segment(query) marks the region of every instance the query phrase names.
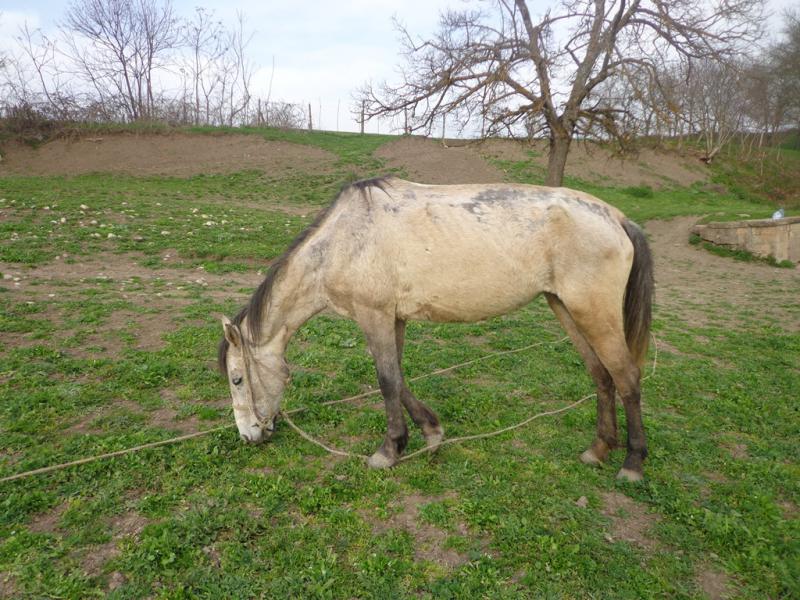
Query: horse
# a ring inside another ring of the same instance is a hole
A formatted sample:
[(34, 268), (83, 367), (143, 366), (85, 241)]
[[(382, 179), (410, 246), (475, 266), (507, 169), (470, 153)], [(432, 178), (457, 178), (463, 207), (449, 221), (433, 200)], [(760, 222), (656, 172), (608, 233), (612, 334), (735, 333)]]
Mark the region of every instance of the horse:
[(258, 444), (272, 435), (289, 373), (284, 352), (293, 334), (313, 316), (327, 309), (358, 323), (374, 361), (388, 421), (384, 441), (367, 462), (372, 469), (395, 466), (407, 445), (408, 433), (403, 407), (421, 430), (428, 448), (436, 449), (445, 433), (436, 414), (416, 398), (403, 380), (402, 359), (406, 321), (474, 322), (511, 312), (543, 294), (584, 361), (597, 389), (597, 436), (579, 460), (592, 465), (602, 464), (618, 445), (615, 394), (619, 394), (627, 419), (627, 453), (617, 478), (641, 481), (647, 448), (640, 403), (640, 373), (648, 348), (654, 287), (652, 257), (643, 231), (619, 210), (586, 193), (570, 189), (517, 184), (426, 185), (387, 176), (348, 184), (272, 265), (248, 303), (232, 320), (222, 316), (223, 335), (218, 352), (219, 368), (228, 378), (235, 419), (242, 440)]

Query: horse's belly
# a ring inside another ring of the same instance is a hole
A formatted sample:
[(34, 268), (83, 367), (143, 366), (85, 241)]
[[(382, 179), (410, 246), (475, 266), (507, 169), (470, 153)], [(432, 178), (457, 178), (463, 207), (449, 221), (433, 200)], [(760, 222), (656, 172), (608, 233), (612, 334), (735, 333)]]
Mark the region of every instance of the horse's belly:
[(524, 282), (518, 277), (513, 280), (504, 280), (495, 276), (489, 280), (470, 279), (466, 274), (461, 280), (447, 282), (441, 281), (433, 285), (411, 284), (404, 286), (405, 293), (400, 294), (397, 304), (397, 316), (402, 319), (421, 320), (439, 322), (473, 322), (508, 313), (528, 303), (543, 290), (532, 282)]

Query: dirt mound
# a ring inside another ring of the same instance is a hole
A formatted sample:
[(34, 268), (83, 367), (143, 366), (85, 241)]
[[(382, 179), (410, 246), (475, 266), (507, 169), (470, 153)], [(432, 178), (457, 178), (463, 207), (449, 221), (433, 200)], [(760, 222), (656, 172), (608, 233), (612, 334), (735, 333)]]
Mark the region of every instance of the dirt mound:
[(34, 175), (73, 175), (94, 172), (127, 173), (137, 175), (165, 175), (185, 177), (198, 174), (235, 172), (250, 169), (262, 170), (270, 174), (283, 175), (290, 171), (323, 172), (329, 170), (337, 158), (333, 154), (319, 148), (278, 141), (267, 141), (255, 135), (215, 135), (180, 134), (158, 135), (114, 134), (70, 140), (55, 140), (35, 149), (19, 144), (6, 145), (3, 152), (3, 160), (0, 164), (0, 176), (11, 174)]
[(488, 183), (504, 181), (504, 173), (486, 161), (474, 145), (462, 145), (446, 148), (441, 142), (423, 138), (404, 137), (381, 146), (374, 155), (386, 161), (386, 166), (404, 170), (410, 180), (422, 183), (437, 184), (470, 183)]
[[(700, 181), (706, 181), (710, 175), (702, 163), (681, 157), (674, 153), (648, 149), (642, 149), (635, 155), (622, 160), (606, 150), (590, 144), (578, 143), (572, 145), (567, 164), (566, 174), (591, 182), (633, 186), (640, 185), (649, 185), (655, 188), (672, 185), (687, 186)], [(542, 165), (546, 164), (546, 158), (540, 158)]]
[[(701, 162), (670, 152), (644, 148), (623, 159), (607, 149), (592, 143), (584, 142), (572, 142), (566, 167), (566, 175), (597, 184), (630, 186), (647, 185), (656, 188), (673, 185), (688, 186), (699, 181), (706, 181), (709, 176), (708, 169)], [(533, 143), (521, 142), (510, 140), (490, 140), (475, 146), (475, 150), (487, 157), (514, 161), (531, 160), (543, 171), (547, 169), (548, 148), (547, 143), (542, 141)]]
[[(488, 183), (506, 180), (505, 172), (491, 164), (490, 159), (517, 161), (531, 160), (544, 173), (547, 167), (548, 146), (546, 142), (529, 143), (511, 140), (494, 139), (481, 142), (466, 142), (462, 140), (449, 140), (445, 146), (441, 141), (415, 137), (404, 137), (383, 146), (374, 154), (386, 161), (387, 166), (404, 170), (411, 180), (426, 183)], [(686, 186), (708, 179), (708, 170), (700, 163), (673, 153), (651, 149), (643, 149), (623, 160), (608, 150), (592, 143), (574, 142), (571, 147), (566, 169), (566, 175), (597, 184), (629, 186), (647, 185), (656, 188), (673, 185)]]

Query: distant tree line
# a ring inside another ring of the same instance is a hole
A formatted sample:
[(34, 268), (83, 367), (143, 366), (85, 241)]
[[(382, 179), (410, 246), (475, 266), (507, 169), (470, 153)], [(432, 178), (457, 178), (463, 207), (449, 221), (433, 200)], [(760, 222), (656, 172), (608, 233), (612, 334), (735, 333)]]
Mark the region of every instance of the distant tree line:
[(226, 25), (205, 8), (197, 8), (191, 17), (185, 18), (176, 14), (170, 0), (72, 0), (53, 37), (25, 25), (0, 60), (0, 109), (7, 118), (33, 116), (59, 121), (104, 122), (123, 123), (149, 121), (201, 125), (268, 125), (280, 127), (301, 127), (305, 121), (301, 106), (251, 95), (251, 83), (255, 66), (246, 53), (252, 34), (247, 32), (242, 14), (233, 25)]

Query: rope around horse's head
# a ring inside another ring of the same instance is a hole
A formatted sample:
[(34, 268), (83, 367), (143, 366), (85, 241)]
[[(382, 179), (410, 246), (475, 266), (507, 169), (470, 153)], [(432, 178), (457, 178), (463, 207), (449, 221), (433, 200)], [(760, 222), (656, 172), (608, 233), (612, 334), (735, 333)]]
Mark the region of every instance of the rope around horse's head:
[[(231, 428), (230, 424), (159, 441), (147, 443), (128, 448), (35, 469), (0, 478), (0, 483), (8, 482), (40, 474), (51, 472), (100, 460), (124, 455), (151, 448), (177, 443)], [(403, 456), (399, 461), (405, 461), (424, 453), (431, 452), (445, 445), (493, 437), (524, 426), (538, 418), (560, 414), (573, 409), (596, 395), (592, 393), (562, 408), (536, 414), (518, 423), (490, 432), (445, 439), (436, 446), (423, 448)], [(410, 382), (441, 374), (491, 358), (525, 351), (535, 347), (548, 344), (555, 345), (562, 343), (569, 338), (565, 337), (551, 342), (539, 342), (515, 349), (495, 352), (477, 358), (411, 378)], [(335, 455), (367, 459), (366, 455), (340, 450), (321, 442), (301, 429), (289, 416), (307, 410), (305, 406), (287, 411), (281, 411), (280, 415), (295, 432), (308, 441)], [(323, 402), (319, 406), (326, 406), (354, 401), (378, 394), (380, 390), (376, 389), (360, 394), (340, 399)], [(658, 347), (655, 335), (651, 332), (654, 348), (654, 355), (651, 373), (642, 379), (643, 382), (655, 376), (657, 367)]]

